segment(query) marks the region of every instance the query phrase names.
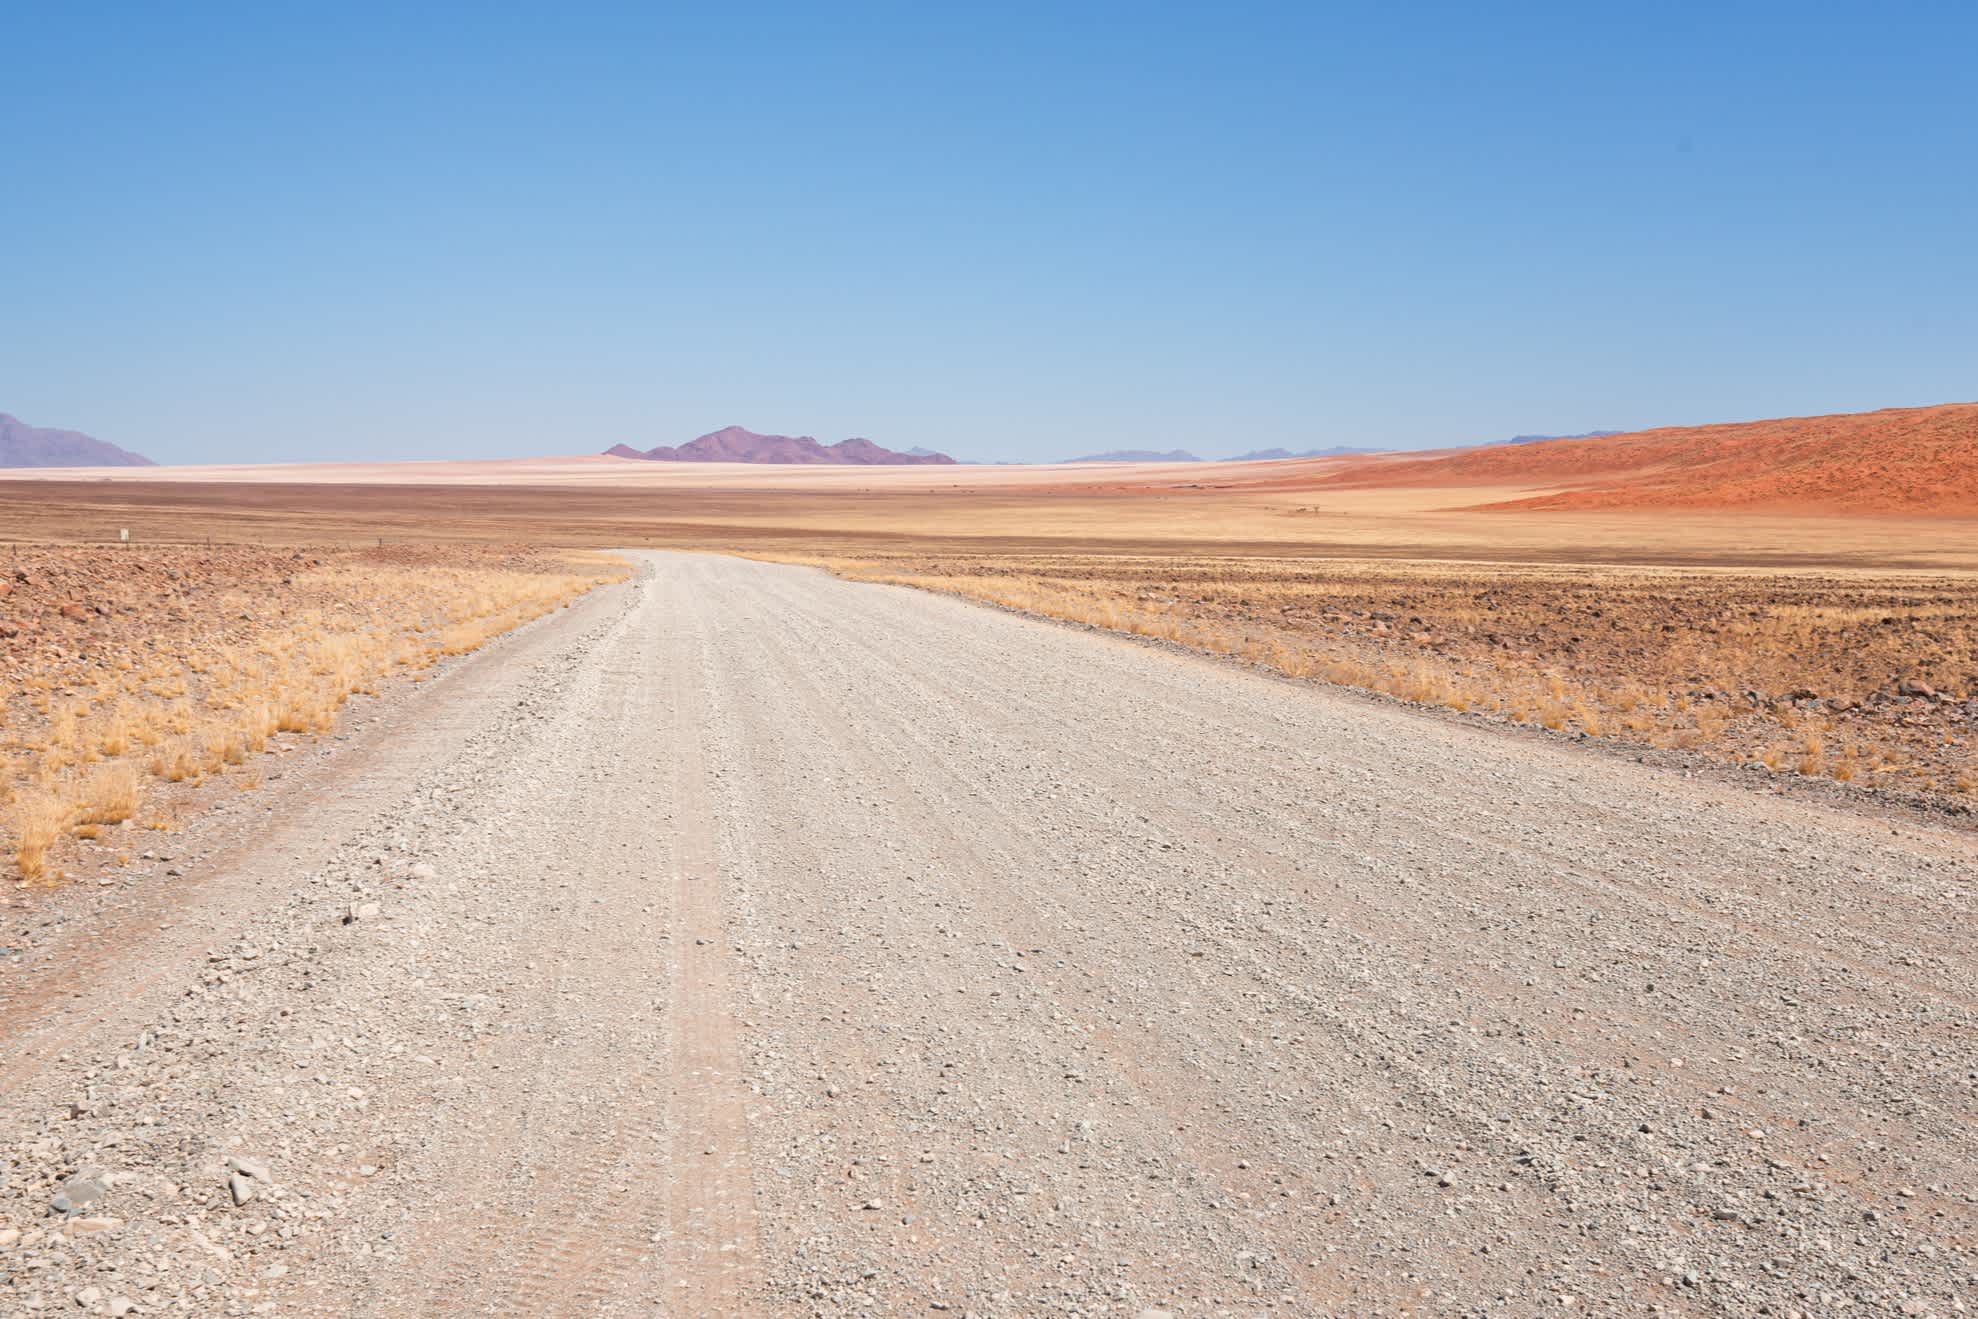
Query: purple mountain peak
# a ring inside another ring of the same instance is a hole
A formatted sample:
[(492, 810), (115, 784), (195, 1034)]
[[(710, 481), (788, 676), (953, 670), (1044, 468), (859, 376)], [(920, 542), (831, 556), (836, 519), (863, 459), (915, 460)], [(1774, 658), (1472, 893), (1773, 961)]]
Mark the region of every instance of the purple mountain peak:
[(933, 452), (907, 453), (892, 451), (859, 436), (826, 446), (810, 436), (759, 434), (737, 424), (704, 434), (681, 446), (658, 446), (642, 452), (622, 443), (606, 451), (611, 456), (657, 461), (716, 462), (801, 465), (917, 465), (954, 463), (950, 456)]

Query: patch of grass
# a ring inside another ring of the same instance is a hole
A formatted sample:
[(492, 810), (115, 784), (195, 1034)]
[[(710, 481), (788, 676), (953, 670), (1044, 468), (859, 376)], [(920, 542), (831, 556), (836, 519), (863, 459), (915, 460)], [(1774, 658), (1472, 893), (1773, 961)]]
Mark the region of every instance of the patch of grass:
[(14, 856), (16, 872), (25, 883), (39, 881), (48, 877), (48, 858), (50, 850), (69, 823), (67, 811), (55, 797), (43, 794), (27, 799), (15, 813), (14, 838)]
[[(72, 554), (93, 560), (92, 589), (113, 590), (119, 573), (134, 575), (145, 609), (130, 608), (132, 632), (92, 638), (88, 651), (112, 653), (71, 661), (60, 648), (34, 646), (20, 685), (24, 700), (0, 708), (0, 839), (12, 843), (22, 879), (48, 874), (48, 856), (66, 830), (100, 831), (133, 818), (148, 787), (186, 787), (241, 770), (284, 734), (299, 738), (328, 732), (352, 696), (375, 693), (388, 675), (421, 673), (443, 656), (463, 654), (630, 571), (620, 560), (601, 554), (553, 556), (483, 547), (400, 548), (303, 558), (298, 552), (239, 551), (220, 563), (189, 552), (167, 573), (153, 560), (80, 549)], [(28, 578), (60, 578), (65, 552), (48, 548)], [(229, 584), (229, 565), (245, 565), (252, 573)], [(172, 607), (159, 609), (146, 593), (163, 594)], [(201, 576), (196, 594), (176, 584)], [(47, 821), (51, 809), (62, 818), (51, 834)]]
[(138, 766), (128, 761), (117, 761), (101, 766), (86, 782), (83, 796), (75, 815), (80, 823), (90, 825), (118, 825), (129, 819), (136, 813), (141, 793)]
[[(1978, 738), (1978, 581), (1968, 576), (1574, 567), (1140, 553), (894, 550), (851, 556), (757, 555), (822, 567), (842, 576), (912, 586), (1254, 661), (1286, 674), (1543, 727), (1840, 778), (1859, 776), (1885, 786), (1978, 796), (1969, 748)], [(1854, 735), (1862, 749), (1843, 757), (1829, 749), (1836, 728)], [(1922, 683), (1938, 695), (1903, 690), (1905, 681)]]

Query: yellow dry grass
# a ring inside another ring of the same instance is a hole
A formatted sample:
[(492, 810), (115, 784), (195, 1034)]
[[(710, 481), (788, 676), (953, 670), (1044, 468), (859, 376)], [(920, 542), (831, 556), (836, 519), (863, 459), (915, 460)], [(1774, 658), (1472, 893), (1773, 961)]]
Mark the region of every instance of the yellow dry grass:
[[(213, 603), (212, 617), (254, 621), (245, 644), (201, 643), (156, 648), (99, 671), (82, 687), (72, 670), (26, 675), (19, 699), (0, 705), (0, 831), (22, 882), (49, 878), (64, 837), (95, 838), (138, 819), (142, 801), (158, 784), (196, 784), (242, 767), (285, 737), (326, 733), (351, 695), (375, 692), (394, 676), (421, 675), (442, 657), (463, 654), (627, 571), (621, 561), (599, 554), (568, 555), (558, 571), (503, 571), (469, 562), (329, 563), (311, 575), (308, 607), (290, 610), (245, 590)], [(145, 822), (161, 828), (172, 812), (159, 812)]]
[[(1968, 577), (1533, 566), (1158, 556), (972, 554), (950, 553), (858, 557), (770, 554), (756, 556), (817, 566), (850, 578), (917, 587), (1253, 662), (1286, 674), (1575, 735), (1685, 750), (1788, 773), (1969, 800), (1978, 782), (1978, 584)], [(1905, 697), (1904, 682), (1922, 682), (1936, 697)]]

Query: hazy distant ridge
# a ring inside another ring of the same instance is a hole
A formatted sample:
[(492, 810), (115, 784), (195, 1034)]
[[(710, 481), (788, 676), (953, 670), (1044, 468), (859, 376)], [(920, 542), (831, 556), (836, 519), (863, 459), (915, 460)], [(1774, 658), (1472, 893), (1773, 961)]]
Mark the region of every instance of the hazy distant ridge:
[(1199, 462), (1204, 460), (1193, 454), (1179, 449), (1163, 452), (1128, 449), (1111, 451), (1064, 460), (1069, 463), (1146, 462)]
[(0, 413), (0, 468), (154, 466), (153, 460), (79, 432), (57, 429), (32, 427), (7, 414)]
[(1382, 451), (1374, 448), (1347, 446), (1333, 446), (1299, 451), (1277, 448), (1254, 450), (1237, 456), (1229, 461), (1266, 461), (1351, 455), (1373, 453)]
[(1376, 449), (1345, 446), (1296, 451), (1280, 448), (1253, 450), (1228, 459), (1216, 460), (1205, 459), (1188, 451), (1177, 449), (1164, 452), (1134, 449), (1116, 450), (1064, 460), (1068, 463), (1202, 462), (1207, 461), (1262, 461), (1349, 455), (1380, 452)]
[(620, 443), (605, 451), (607, 456), (652, 461), (819, 465), (919, 465), (955, 463), (948, 455), (920, 448), (905, 452), (892, 451), (859, 436), (825, 446), (812, 437), (759, 434), (738, 426), (728, 426), (678, 446), (657, 446), (644, 452)]

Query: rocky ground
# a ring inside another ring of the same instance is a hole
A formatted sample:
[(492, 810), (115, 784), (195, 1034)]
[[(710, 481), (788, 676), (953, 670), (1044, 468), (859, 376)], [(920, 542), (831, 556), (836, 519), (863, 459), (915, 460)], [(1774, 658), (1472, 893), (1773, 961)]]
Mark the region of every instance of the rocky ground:
[(1881, 573), (1827, 567), (1754, 570), (1285, 559), (1254, 556), (900, 552), (818, 561), (849, 576), (924, 585), (1049, 616), (1158, 636), (1217, 653), (1234, 653), (1294, 673), (1475, 712), (1576, 737), (1601, 737), (1648, 748), (1681, 750), (1763, 772), (1826, 780), (1963, 816), (1978, 808), (1978, 584), (1969, 574)]
[(519, 545), (382, 545), (366, 548), (172, 544), (132, 548), (22, 545), (0, 546), (0, 677), (14, 682), (46, 676), (56, 687), (78, 685), (126, 660), (157, 651), (245, 649), (286, 617), (303, 611), (336, 611), (351, 606), (348, 579), (396, 569), (537, 572), (568, 572), (564, 557)]
[(286, 773), (104, 884), (15, 896), (0, 931), (0, 1314), (1527, 1314), (1956, 1314), (1973, 1302), (1976, 862), (1969, 832), (1794, 800), (903, 590), (737, 560), (648, 555), (639, 576), (448, 665), (425, 687), (359, 700), (341, 741), (290, 758)]

